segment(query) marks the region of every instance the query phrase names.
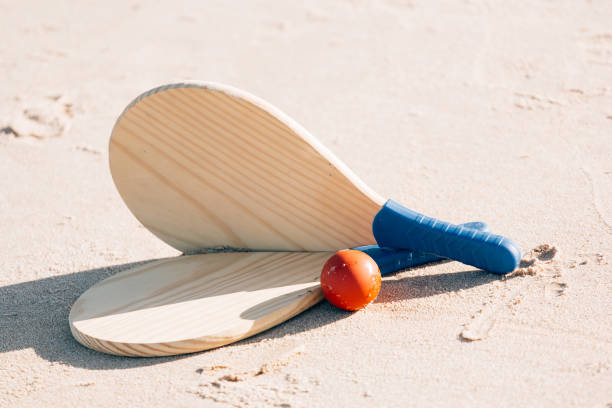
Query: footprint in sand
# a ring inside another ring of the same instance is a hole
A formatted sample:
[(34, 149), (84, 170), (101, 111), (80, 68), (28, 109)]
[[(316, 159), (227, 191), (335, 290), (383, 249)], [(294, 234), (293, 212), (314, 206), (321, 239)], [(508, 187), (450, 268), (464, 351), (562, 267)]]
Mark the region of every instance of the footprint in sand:
[(582, 42), (582, 46), (585, 52), (587, 63), (607, 67), (612, 66), (612, 33), (608, 32), (602, 32), (585, 37)]
[(19, 104), (16, 110), (7, 120), (0, 122), (0, 133), (14, 136), (15, 137), (32, 137), (40, 140), (50, 138), (62, 136), (69, 131), (74, 115), (74, 105), (64, 95), (52, 95), (52, 96), (28, 98), (27, 102), (16, 98)]
[(522, 276), (529, 275), (533, 276), (544, 270), (547, 265), (552, 263), (554, 258), (558, 255), (559, 251), (557, 247), (547, 244), (543, 244), (534, 248), (522, 258), (518, 269), (506, 276), (508, 277), (515, 276)]
[(550, 298), (551, 298), (564, 295), (564, 293), (567, 287), (567, 284), (562, 282), (555, 281), (550, 283), (545, 286), (545, 297)]
[(551, 108), (554, 106), (560, 106), (563, 104), (561, 102), (551, 98), (527, 93), (515, 92), (513, 102), (516, 107), (523, 110), (542, 110)]
[[(459, 336), (460, 340), (469, 342), (481, 340), (487, 338), (497, 319), (499, 313), (504, 310), (503, 305), (518, 305), (521, 301), (521, 285), (512, 292), (501, 296), (500, 301), (487, 305), (476, 314), (472, 318), (464, 327)], [(550, 268), (554, 268), (558, 266), (557, 257), (560, 253), (556, 246), (548, 244), (542, 244), (530, 250), (521, 261), (518, 269), (511, 273), (505, 276), (505, 279), (518, 276), (533, 276), (541, 273)], [(558, 281), (553, 281), (546, 284), (545, 289), (545, 297), (551, 298), (563, 295), (567, 287), (566, 283)], [(555, 277), (561, 276), (558, 273)]]

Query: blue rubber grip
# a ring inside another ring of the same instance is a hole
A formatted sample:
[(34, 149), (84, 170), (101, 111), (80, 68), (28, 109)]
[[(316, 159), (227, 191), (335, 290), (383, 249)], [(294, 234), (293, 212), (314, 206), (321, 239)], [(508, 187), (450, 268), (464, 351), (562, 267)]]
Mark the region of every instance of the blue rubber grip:
[[(445, 259), (434, 254), (402, 249), (386, 248), (382, 248), (377, 245), (371, 245), (352, 248), (367, 253), (377, 263), (382, 276), (393, 272), (428, 263)], [(470, 222), (472, 223), (461, 224), (462, 227), (482, 231), (489, 231), (488, 225), (482, 222)]]
[(442, 257), (451, 259), (491, 272), (501, 274), (513, 271), (519, 264), (521, 255), (520, 250), (514, 242), (507, 238), (487, 232), (479, 231), (441, 221), (428, 217), (406, 208), (389, 199), (375, 217), (373, 223), (373, 233), (379, 247), (403, 248), (436, 254)]

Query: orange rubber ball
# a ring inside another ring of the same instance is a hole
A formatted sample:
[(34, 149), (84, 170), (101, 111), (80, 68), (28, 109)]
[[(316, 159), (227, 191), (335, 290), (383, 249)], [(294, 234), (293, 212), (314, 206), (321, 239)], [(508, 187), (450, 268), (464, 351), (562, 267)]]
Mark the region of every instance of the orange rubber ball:
[(328, 259), (321, 272), (320, 281), (323, 292), (328, 301), (337, 307), (345, 310), (354, 311), (361, 309), (374, 300), (380, 291), (381, 283), (381, 275), (377, 264), (370, 256), (363, 252), (351, 249), (339, 251)]

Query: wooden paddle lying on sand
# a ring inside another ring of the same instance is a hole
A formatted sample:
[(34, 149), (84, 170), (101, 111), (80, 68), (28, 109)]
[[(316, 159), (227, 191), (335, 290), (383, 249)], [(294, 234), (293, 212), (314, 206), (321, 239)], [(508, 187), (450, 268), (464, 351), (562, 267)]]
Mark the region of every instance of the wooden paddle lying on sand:
[[(390, 200), (385, 203), (328, 150), (290, 118), (267, 103), (243, 91), (214, 83), (182, 83), (159, 87), (141, 95), (128, 106), (117, 121), (110, 140), (110, 167), (117, 189), (134, 215), (156, 236), (185, 253), (195, 253), (218, 247), (269, 252), (204, 254), (165, 260), (128, 270), (99, 283), (80, 297), (71, 310), (70, 323), (74, 337), (85, 345), (109, 353), (129, 355), (167, 355), (202, 350), (241, 339), (286, 320), (322, 299), (316, 279), (325, 260), (339, 249), (376, 244), (436, 254), (497, 273), (511, 272), (521, 257), (517, 246), (507, 238), (464, 226), (457, 226), (420, 215)], [(399, 263), (397, 270), (412, 265)]]
[[(119, 273), (95, 285), (83, 294), (72, 307), (69, 320), (74, 338), (88, 347), (111, 354), (134, 356), (155, 356), (179, 354), (200, 351), (231, 343), (258, 333), (285, 321), (321, 301), (323, 297), (319, 282), (322, 266), (334, 252), (235, 252), (190, 255), (156, 261)], [(381, 248), (374, 245), (355, 248), (369, 254), (378, 264), (382, 275), (442, 259), (434, 255), (418, 252)], [(471, 227), (482, 230), (488, 228), (482, 223), (472, 223)]]

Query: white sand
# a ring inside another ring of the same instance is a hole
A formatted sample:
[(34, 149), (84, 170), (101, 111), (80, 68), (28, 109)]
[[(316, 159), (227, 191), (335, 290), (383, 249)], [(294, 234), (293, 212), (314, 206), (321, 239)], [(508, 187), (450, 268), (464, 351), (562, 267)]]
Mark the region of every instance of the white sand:
[[(462, 1), (449, 5), (423, 1), (314, 1), (302, 8), (268, 0), (233, 4), (193, 1), (113, 2), (94, 8), (81, 2), (0, 1), (0, 130), (0, 203), (0, 406), (356, 406), (556, 406), (609, 407), (612, 402), (612, 7), (611, 1), (517, 2)], [(134, 263), (177, 254), (139, 225), (121, 201), (108, 172), (107, 143), (114, 120), (128, 102), (140, 92), (165, 82), (191, 78), (224, 82), (247, 90), (282, 108), (327, 145), (375, 190), (422, 212), (456, 222), (482, 220), (519, 243), (525, 252), (541, 244), (554, 244), (560, 251), (551, 262), (539, 261), (535, 273), (503, 279), (454, 262), (406, 271), (386, 280), (377, 302), (357, 314), (342, 313), (325, 303), (276, 328), (248, 340), (216, 350), (177, 358), (137, 359), (113, 357), (86, 349), (71, 338), (67, 321), (70, 305), (90, 285)]]

